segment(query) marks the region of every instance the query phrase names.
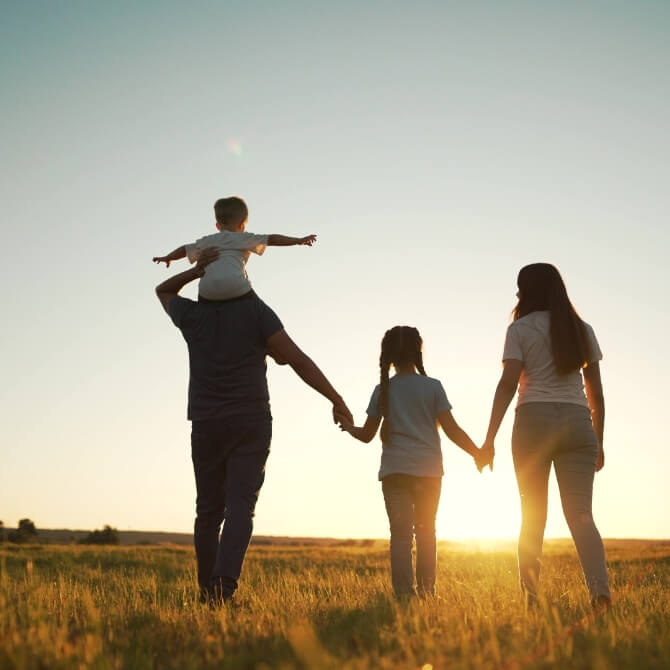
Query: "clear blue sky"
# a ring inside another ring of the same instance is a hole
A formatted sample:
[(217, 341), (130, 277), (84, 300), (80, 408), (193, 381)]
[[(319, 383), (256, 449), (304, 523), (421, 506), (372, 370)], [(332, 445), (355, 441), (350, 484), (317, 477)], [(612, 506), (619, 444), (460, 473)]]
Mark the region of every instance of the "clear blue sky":
[[(168, 274), (149, 259), (214, 230), (212, 204), (218, 197), (238, 193), (249, 202), (251, 232), (320, 235), (315, 248), (272, 249), (248, 264), (254, 288), (279, 313), (288, 331), (333, 381), (360, 421), (377, 378), (378, 347), (383, 331), (395, 324), (415, 324), (424, 335), (426, 371), (443, 381), (458, 420), (477, 442), (484, 436), (519, 267), (535, 260), (554, 262), (562, 272), (575, 305), (600, 337), (607, 408), (605, 468), (596, 479), (595, 514), (603, 536), (670, 537), (669, 448), (664, 419), (670, 366), (667, 352), (670, 141), (669, 43), (670, 5), (665, 2), (343, 2), (2, 2), (0, 6), (0, 182), (5, 260), (0, 269), (3, 286), (0, 517), (8, 526), (27, 515), (39, 526), (191, 530), (194, 494), (185, 410), (187, 373), (186, 347), (153, 295), (153, 287)], [(269, 365), (274, 424), (273, 448), (255, 522), (257, 533), (362, 537), (387, 535), (387, 523), (376, 475), (380, 445), (354, 442), (329, 423), (329, 406), (287, 370)], [(437, 530), (442, 537), (514, 536), (519, 525), (518, 501), (509, 448), (512, 411), (499, 434), (496, 471), (480, 476), (460, 449), (443, 439), (446, 473)], [(547, 535), (568, 535), (554, 486)]]

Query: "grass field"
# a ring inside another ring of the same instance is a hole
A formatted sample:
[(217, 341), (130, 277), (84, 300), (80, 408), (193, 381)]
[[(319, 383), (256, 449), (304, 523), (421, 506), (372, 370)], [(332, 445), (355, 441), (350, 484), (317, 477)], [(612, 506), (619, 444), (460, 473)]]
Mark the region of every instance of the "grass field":
[(569, 543), (549, 543), (545, 553), (543, 580), (547, 600), (538, 611), (525, 612), (518, 595), (515, 556), (511, 547), (488, 551), (441, 545), (438, 563), (438, 599), (398, 605), (390, 595), (386, 544), (327, 546), (252, 546), (248, 555), (236, 606), (213, 611), (197, 602), (195, 590), (195, 564), (192, 549), (174, 546), (98, 548), (0, 544), (0, 668), (255, 668), (364, 669), (551, 668), (615, 669), (670, 668), (670, 542), (606, 542), (615, 599), (613, 610), (599, 618), (592, 615), (574, 551)]

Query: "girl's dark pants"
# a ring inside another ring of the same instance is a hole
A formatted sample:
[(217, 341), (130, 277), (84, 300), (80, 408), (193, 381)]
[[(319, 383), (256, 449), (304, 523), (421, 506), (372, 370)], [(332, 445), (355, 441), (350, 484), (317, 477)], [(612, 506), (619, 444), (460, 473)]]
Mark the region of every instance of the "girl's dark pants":
[(436, 541), (435, 522), (441, 490), (441, 477), (421, 477), (404, 474), (392, 474), (382, 478), (382, 488), (387, 512), (390, 524), (390, 547), (392, 582), (395, 594), (400, 596), (414, 594), (414, 576), (412, 568), (412, 539), (416, 537), (416, 578), (417, 588), (420, 595), (434, 594), (436, 571)]
[(194, 421), (192, 425), (192, 455), (197, 493), (194, 535), (199, 584), (203, 592), (211, 591), (215, 585), (224, 599), (231, 598), (235, 591), (252, 532), (255, 506), (265, 477), (265, 464), (269, 453), (272, 430), (271, 418), (267, 415)]

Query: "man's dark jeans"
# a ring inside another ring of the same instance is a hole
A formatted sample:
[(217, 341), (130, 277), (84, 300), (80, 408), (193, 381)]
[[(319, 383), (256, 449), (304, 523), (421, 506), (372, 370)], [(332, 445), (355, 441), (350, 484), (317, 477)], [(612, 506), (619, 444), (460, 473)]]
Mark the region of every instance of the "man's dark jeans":
[(252, 534), (254, 510), (265, 475), (265, 464), (269, 453), (272, 430), (272, 421), (269, 415), (248, 417), (233, 417), (225, 419), (193, 421), (191, 443), (197, 493), (195, 529), (195, 546), (198, 569), (198, 579), (201, 590), (211, 592), (215, 581), (224, 599), (230, 598), (236, 589), (246, 551)]
[(421, 477), (404, 474), (392, 474), (383, 478), (382, 486), (391, 532), (390, 548), (392, 581), (394, 592), (399, 596), (414, 594), (414, 576), (412, 568), (412, 538), (416, 536), (416, 578), (418, 591), (422, 595), (434, 595), (436, 572), (436, 541), (435, 522), (441, 491), (441, 477)]

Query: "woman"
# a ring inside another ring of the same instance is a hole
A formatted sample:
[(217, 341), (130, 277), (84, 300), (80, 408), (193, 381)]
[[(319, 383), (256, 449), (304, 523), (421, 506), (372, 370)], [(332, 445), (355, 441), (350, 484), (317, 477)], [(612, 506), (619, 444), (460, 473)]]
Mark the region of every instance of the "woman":
[(491, 416), (483, 451), (491, 462), (495, 453), (494, 440), (502, 420), (519, 385), (519, 395), (512, 437), (513, 460), (521, 499), (522, 520), (518, 549), (520, 584), (529, 602), (535, 602), (547, 509), (548, 477), (553, 462), (560, 492), (563, 511), (576, 547), (594, 608), (608, 607), (611, 603), (603, 543), (592, 518), (592, 494), (594, 474), (604, 466), (603, 436), (604, 403), (599, 366), (602, 355), (592, 327), (581, 320), (571, 303), (559, 271), (551, 264), (537, 263), (523, 267), (518, 276), (518, 302), (513, 313), (513, 323), (508, 327), (503, 356), (503, 372), (495, 392)]

